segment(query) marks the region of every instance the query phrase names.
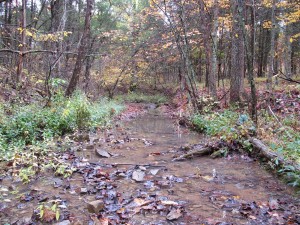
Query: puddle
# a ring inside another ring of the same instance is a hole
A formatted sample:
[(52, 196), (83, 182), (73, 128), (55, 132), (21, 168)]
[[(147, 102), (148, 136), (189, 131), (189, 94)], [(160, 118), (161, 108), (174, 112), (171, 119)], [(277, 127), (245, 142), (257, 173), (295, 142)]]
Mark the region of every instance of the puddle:
[[(88, 224), (91, 220), (86, 209), (86, 203), (94, 200), (103, 192), (108, 193), (117, 195), (125, 201), (147, 195), (147, 199), (151, 199), (160, 202), (165, 199), (178, 203), (180, 207), (173, 205), (166, 210), (161, 210), (164, 206), (155, 203), (147, 205), (151, 210), (141, 207), (138, 212), (132, 214), (127, 220), (128, 224), (250, 224), (273, 224), (273, 214), (263, 217), (261, 210), (268, 206), (270, 199), (275, 199), (283, 204), (292, 204), (293, 208), (292, 213), (299, 211), (299, 199), (293, 196), (295, 191), (282, 183), (266, 171), (257, 163), (246, 157), (236, 155), (229, 158), (212, 159), (208, 157), (201, 157), (179, 162), (172, 162), (172, 158), (181, 146), (205, 142), (205, 137), (180, 127), (171, 119), (154, 111), (132, 121), (126, 121), (115, 126), (112, 130), (90, 135), (90, 140), (81, 144), (76, 142), (72, 148), (75, 152), (80, 162), (75, 165), (81, 168), (66, 182), (59, 186), (59, 178), (43, 176), (29, 185), (13, 184), (20, 187), (17, 196), (35, 190), (42, 196), (47, 196), (51, 199), (59, 198), (66, 202), (69, 214), (64, 215), (68, 220), (81, 221), (81, 224)], [(0, 208), (0, 223), (10, 223), (30, 216), (38, 204), (39, 199), (23, 203), (26, 207), (17, 201), (17, 197), (10, 192), (1, 198), (16, 199), (2, 204), (6, 206), (6, 210)], [(165, 219), (173, 208), (181, 209), (179, 218), (170, 222)], [(10, 179), (5, 179), (0, 183), (1, 187), (9, 187), (12, 183)], [(282, 216), (277, 213), (276, 222), (281, 221), (286, 222), (289, 215)], [(101, 174), (90, 174), (91, 167), (97, 167)], [(136, 180), (132, 179), (133, 170), (139, 173)], [(112, 208), (118, 206), (111, 203), (109, 210), (120, 213)], [(100, 151), (105, 157), (97, 156), (96, 150)], [(112, 219), (117, 215), (111, 216), (107, 212), (106, 217)], [(58, 188), (53, 188), (53, 182), (58, 183)], [(112, 224), (123, 224), (123, 222), (117, 222)], [(264, 217), (266, 221), (262, 223)]]

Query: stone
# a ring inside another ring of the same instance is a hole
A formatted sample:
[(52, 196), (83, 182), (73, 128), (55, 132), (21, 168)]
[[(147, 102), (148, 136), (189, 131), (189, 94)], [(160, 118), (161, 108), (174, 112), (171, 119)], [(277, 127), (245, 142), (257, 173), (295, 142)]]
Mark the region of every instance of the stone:
[(154, 175), (153, 176), (157, 175), (157, 174), (159, 171), (159, 169), (151, 169), (150, 172), (150, 174)]
[(138, 182), (140, 182), (144, 180), (145, 172), (140, 170), (136, 170), (134, 171), (133, 171), (132, 175), (132, 179)]
[(87, 208), (90, 213), (94, 213), (98, 214), (100, 211), (104, 209), (104, 205), (105, 206), (103, 201), (101, 200), (97, 200), (95, 201), (94, 201), (87, 203)]
[(80, 191), (81, 194), (87, 194), (88, 193), (88, 189), (86, 188), (81, 188)]
[(110, 153), (109, 153), (106, 151), (102, 149), (96, 149), (95, 151), (98, 156), (106, 158), (110, 158), (111, 157)]
[(72, 223), (68, 220), (64, 220), (58, 223), (55, 223), (55, 225), (69, 225)]
[(93, 145), (88, 145), (87, 144), (86, 149), (90, 150), (94, 149), (95, 146)]
[(173, 208), (168, 214), (166, 217), (168, 221), (169, 220), (170, 221), (178, 219), (182, 216), (182, 213), (180, 209), (177, 209)]

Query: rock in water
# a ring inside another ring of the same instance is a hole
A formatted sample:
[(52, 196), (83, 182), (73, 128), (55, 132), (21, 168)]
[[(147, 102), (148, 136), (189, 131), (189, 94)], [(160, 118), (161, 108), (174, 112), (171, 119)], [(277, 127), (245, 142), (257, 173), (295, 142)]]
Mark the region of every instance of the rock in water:
[(94, 213), (98, 214), (104, 207), (104, 202), (101, 200), (98, 200), (94, 201), (87, 203), (87, 208), (90, 213)]
[(159, 171), (159, 169), (151, 169), (150, 171), (150, 175), (151, 174), (155, 176)]
[(81, 188), (80, 191), (81, 194), (87, 194), (88, 193), (88, 189), (86, 188)]
[(106, 151), (102, 149), (96, 149), (95, 151), (98, 156), (106, 158), (110, 158), (111, 157), (110, 153), (109, 153)]
[(175, 220), (181, 217), (182, 215), (182, 213), (180, 209), (173, 208), (168, 214), (166, 218), (170, 221)]
[(64, 220), (60, 222), (55, 224), (56, 225), (69, 225), (72, 223), (68, 220)]
[(145, 172), (140, 170), (136, 170), (134, 171), (133, 171), (132, 175), (132, 179), (138, 182), (140, 182), (144, 180)]

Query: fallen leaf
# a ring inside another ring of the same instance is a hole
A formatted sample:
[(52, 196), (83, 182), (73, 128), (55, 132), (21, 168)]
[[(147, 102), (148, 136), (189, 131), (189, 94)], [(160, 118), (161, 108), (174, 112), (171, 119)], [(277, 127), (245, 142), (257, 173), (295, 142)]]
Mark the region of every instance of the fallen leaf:
[(44, 209), (44, 213), (42, 219), (43, 217), (43, 221), (48, 222), (49, 222), (53, 221), (56, 217), (56, 213), (49, 209), (45, 208)]
[(101, 218), (100, 220), (99, 218), (100, 224), (101, 225), (109, 225), (109, 221), (108, 218)]
[(174, 201), (167, 200), (166, 201), (162, 201), (160, 202), (164, 205), (172, 206), (170, 205), (174, 206), (177, 206), (178, 204), (178, 203)]
[(205, 176), (202, 176), (203, 179), (207, 181), (212, 181), (214, 178), (211, 176), (207, 176), (209, 175)]
[(159, 152), (154, 152), (149, 154), (151, 156), (158, 156), (162, 154)]
[(277, 200), (275, 199), (270, 199), (268, 203), (269, 207), (271, 210), (275, 210), (279, 208), (279, 205)]

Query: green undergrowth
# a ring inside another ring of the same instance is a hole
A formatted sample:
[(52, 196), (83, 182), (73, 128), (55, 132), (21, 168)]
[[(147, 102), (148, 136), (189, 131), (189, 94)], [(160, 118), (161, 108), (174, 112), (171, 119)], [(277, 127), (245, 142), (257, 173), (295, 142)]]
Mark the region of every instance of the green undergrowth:
[(56, 95), (51, 103), (51, 106), (47, 107), (43, 107), (41, 103), (33, 103), (26, 105), (6, 105), (4, 104), (0, 105), (0, 159), (6, 158), (14, 154), (14, 152), (22, 150), (26, 145), (37, 145), (51, 140), (55, 137), (58, 137), (68, 133), (71, 133), (77, 130), (87, 129), (87, 130), (102, 126), (108, 125), (113, 116), (119, 113), (123, 108), (123, 106), (116, 102), (105, 99), (101, 99), (95, 102), (91, 102), (84, 94), (77, 92), (70, 98), (66, 98), (62, 95)]
[(253, 123), (247, 114), (240, 114), (234, 111), (228, 110), (224, 110), (226, 111), (220, 112), (208, 113), (203, 115), (197, 114), (192, 117), (192, 122), (194, 127), (197, 131), (202, 132), (210, 136), (214, 137), (219, 138), (226, 141), (238, 140), (249, 134), (251, 135), (255, 133), (256, 129)]
[(168, 100), (168, 99), (165, 95), (159, 94), (147, 94), (136, 92), (129, 92), (128, 94), (120, 95), (116, 96), (116, 99), (121, 101), (137, 103), (149, 103), (162, 104), (167, 102)]
[[(278, 154), (282, 155), (286, 159), (292, 161), (299, 165), (300, 165), (300, 134), (299, 130), (300, 124), (299, 118), (292, 116), (288, 116), (284, 118), (279, 118), (280, 123), (272, 116), (271, 116), (266, 113), (264, 113), (259, 126), (259, 134), (262, 138), (269, 146), (272, 150)], [(280, 169), (279, 172), (283, 173), (287, 176), (288, 180), (291, 185), (300, 187), (300, 173), (292, 166), (289, 165)], [(276, 161), (270, 166), (276, 167)]]
[[(291, 118), (283, 119), (281, 125), (272, 117), (266, 114), (262, 115), (259, 120), (264, 122), (259, 124), (259, 129), (256, 128), (247, 113), (242, 113), (232, 110), (226, 110), (222, 112), (215, 112), (203, 114), (197, 114), (191, 117), (191, 121), (195, 129), (212, 137), (223, 140), (228, 142), (237, 141), (241, 144), (244, 149), (248, 151), (252, 151), (252, 147), (247, 138), (249, 135), (251, 136), (255, 134), (261, 139), (275, 152), (283, 156), (287, 160), (291, 160), (299, 164), (300, 162), (300, 135), (295, 128), (300, 125), (295, 118)], [(290, 185), (300, 187), (300, 173), (296, 169), (289, 165), (283, 167), (278, 167), (276, 160), (273, 162), (269, 162), (269, 165), (275, 169), (281, 174), (284, 175)]]

